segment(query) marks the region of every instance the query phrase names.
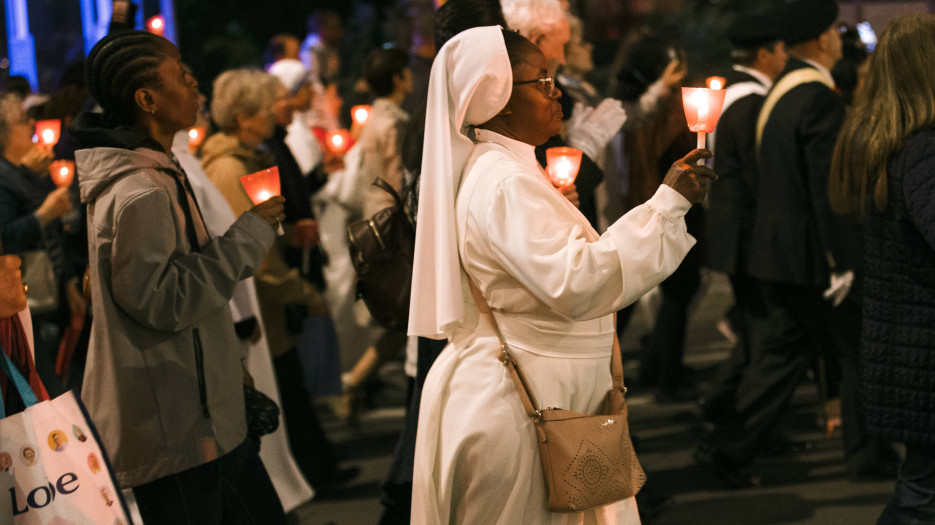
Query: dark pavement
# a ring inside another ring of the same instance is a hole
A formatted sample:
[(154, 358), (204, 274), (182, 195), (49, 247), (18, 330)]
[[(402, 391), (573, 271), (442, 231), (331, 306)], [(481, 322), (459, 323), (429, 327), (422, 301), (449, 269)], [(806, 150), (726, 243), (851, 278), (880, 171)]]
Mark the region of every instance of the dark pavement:
[[(695, 401), (660, 404), (653, 401), (650, 394), (634, 385), (629, 390), (631, 431), (638, 442), (638, 454), (649, 478), (643, 493), (659, 504), (655, 518), (643, 522), (655, 525), (776, 525), (780, 524), (815, 525), (857, 525), (874, 523), (893, 492), (893, 480), (850, 481), (843, 465), (839, 430), (826, 437), (818, 387), (807, 378), (798, 389), (794, 402), (781, 423), (781, 434), (802, 449), (793, 454), (771, 455), (757, 460), (750, 470), (763, 481), (758, 489), (730, 489), (713, 473), (698, 467), (690, 457), (705, 428)], [(401, 366), (390, 366), (381, 375), (386, 386), (375, 396), (376, 408), (366, 412), (355, 430), (325, 414), (322, 419), (346, 464), (361, 466), (362, 475), (348, 486), (312, 501), (293, 512), (294, 522), (303, 525), (376, 525), (382, 511), (379, 486), (389, 467), (398, 432), (402, 429), (404, 383)], [(701, 387), (713, 379), (716, 365), (726, 357), (731, 345), (715, 328), (732, 301), (726, 279), (720, 274), (705, 274), (704, 285), (690, 315), (685, 359), (691, 379)], [(625, 353), (627, 373), (635, 377), (640, 336), (649, 330), (646, 308), (636, 313), (621, 343)]]

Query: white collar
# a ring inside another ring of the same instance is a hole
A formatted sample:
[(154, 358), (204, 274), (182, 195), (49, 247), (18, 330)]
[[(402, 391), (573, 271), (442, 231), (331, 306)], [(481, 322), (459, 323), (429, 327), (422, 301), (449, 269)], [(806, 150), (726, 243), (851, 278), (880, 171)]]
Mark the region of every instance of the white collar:
[(732, 68), (736, 71), (747, 74), (754, 77), (758, 81), (762, 84), (768, 89), (772, 86), (773, 82), (766, 74), (761, 71), (757, 69), (735, 64)]
[(538, 162), (535, 156), (535, 146), (510, 138), (490, 130), (478, 128), (473, 128), (474, 140), (475, 143), (494, 143), (502, 146), (514, 153), (523, 160), (532, 164), (538, 167)]
[(821, 64), (811, 59), (802, 57), (796, 57), (814, 67), (825, 76), (828, 81), (830, 86), (835, 87), (836, 85), (832, 76), (830, 70)]

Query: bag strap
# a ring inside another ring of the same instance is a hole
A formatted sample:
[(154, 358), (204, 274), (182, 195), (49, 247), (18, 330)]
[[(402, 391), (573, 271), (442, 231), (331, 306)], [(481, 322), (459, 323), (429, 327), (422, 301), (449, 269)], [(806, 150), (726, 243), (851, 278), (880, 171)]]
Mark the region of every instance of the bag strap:
[[(10, 358), (6, 353), (4, 349), (0, 345), (0, 368), (6, 376), (11, 384), (13, 384), (27, 408), (32, 406), (38, 403), (38, 399), (30, 387), (28, 382), (15, 366)], [(2, 395), (0, 391), (0, 420), (6, 417), (4, 402)]]
[[(500, 343), (500, 353), (498, 357), (502, 364), (507, 367), (516, 388), (520, 396), (521, 401), (529, 417), (536, 421), (541, 420), (541, 411), (538, 407), (538, 403), (528, 384), (528, 382), (519, 365), (510, 354), (497, 322), (480, 291), (471, 278), (467, 276), (475, 304), (482, 316), (486, 318), (495, 331)], [(625, 394), (627, 390), (623, 382), (623, 369), (619, 343), (616, 333), (614, 333), (611, 361), (611, 371), (613, 379), (613, 388), (619, 390)]]
[(400, 195), (390, 184), (380, 177), (376, 177), (372, 184), (372, 185), (377, 187), (385, 191), (390, 194), (393, 198), (397, 206), (402, 206), (405, 193), (408, 193), (408, 191), (404, 192), (404, 195)]

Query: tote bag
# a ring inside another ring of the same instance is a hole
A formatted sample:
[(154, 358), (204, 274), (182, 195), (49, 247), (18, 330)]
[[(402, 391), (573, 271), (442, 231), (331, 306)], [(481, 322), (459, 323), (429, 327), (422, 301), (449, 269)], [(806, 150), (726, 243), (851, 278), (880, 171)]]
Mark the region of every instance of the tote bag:
[(0, 523), (16, 525), (130, 525), (127, 509), (115, 482), (107, 457), (98, 443), (97, 435), (83, 406), (73, 392), (68, 392), (52, 400), (39, 403), (23, 377), (0, 347), (0, 368), (28, 407), (23, 412), (6, 417), (0, 400), (0, 511)]

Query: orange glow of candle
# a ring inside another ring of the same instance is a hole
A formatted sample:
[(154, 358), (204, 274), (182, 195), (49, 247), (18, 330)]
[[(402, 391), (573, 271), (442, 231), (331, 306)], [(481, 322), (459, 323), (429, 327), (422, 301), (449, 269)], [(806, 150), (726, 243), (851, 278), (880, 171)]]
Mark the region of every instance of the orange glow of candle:
[(164, 19), (162, 15), (157, 15), (150, 18), (146, 21), (146, 27), (149, 32), (160, 36), (164, 36), (165, 23)]
[(726, 78), (719, 76), (711, 76), (706, 79), (706, 86), (710, 89), (718, 90), (723, 89), (726, 83)]
[(682, 94), (683, 105), (686, 118), (690, 131), (694, 132), (705, 133), (714, 131), (725, 99), (725, 91), (705, 88), (696, 88), (682, 87)]
[(551, 182), (558, 187), (563, 187), (571, 185), (575, 180), (579, 170), (582, 158), (582, 151), (571, 147), (554, 147), (546, 149), (546, 155), (547, 163), (546, 172)]
[(195, 152), (198, 149), (205, 139), (206, 132), (206, 128), (203, 126), (192, 127), (188, 132), (189, 140), (189, 148), (191, 152)]
[(259, 204), (274, 196), (280, 195), (281, 191), (280, 186), (280, 179), (278, 165), (273, 167), (240, 177), (240, 181), (251, 200), (254, 204)]
[(356, 105), (351, 108), (351, 113), (355, 126), (362, 127), (368, 122), (372, 114), (372, 107), (369, 105)]
[(36, 134), (38, 138), (38, 142), (43, 145), (52, 146), (58, 142), (61, 132), (61, 121), (57, 119), (51, 120), (44, 120), (36, 122)]
[(68, 160), (55, 160), (50, 165), (50, 176), (57, 187), (70, 186), (73, 180), (75, 172), (75, 162)]
[(328, 148), (331, 152), (339, 155), (346, 153), (353, 143), (350, 134), (347, 130), (340, 129), (328, 132), (326, 136), (326, 143)]

